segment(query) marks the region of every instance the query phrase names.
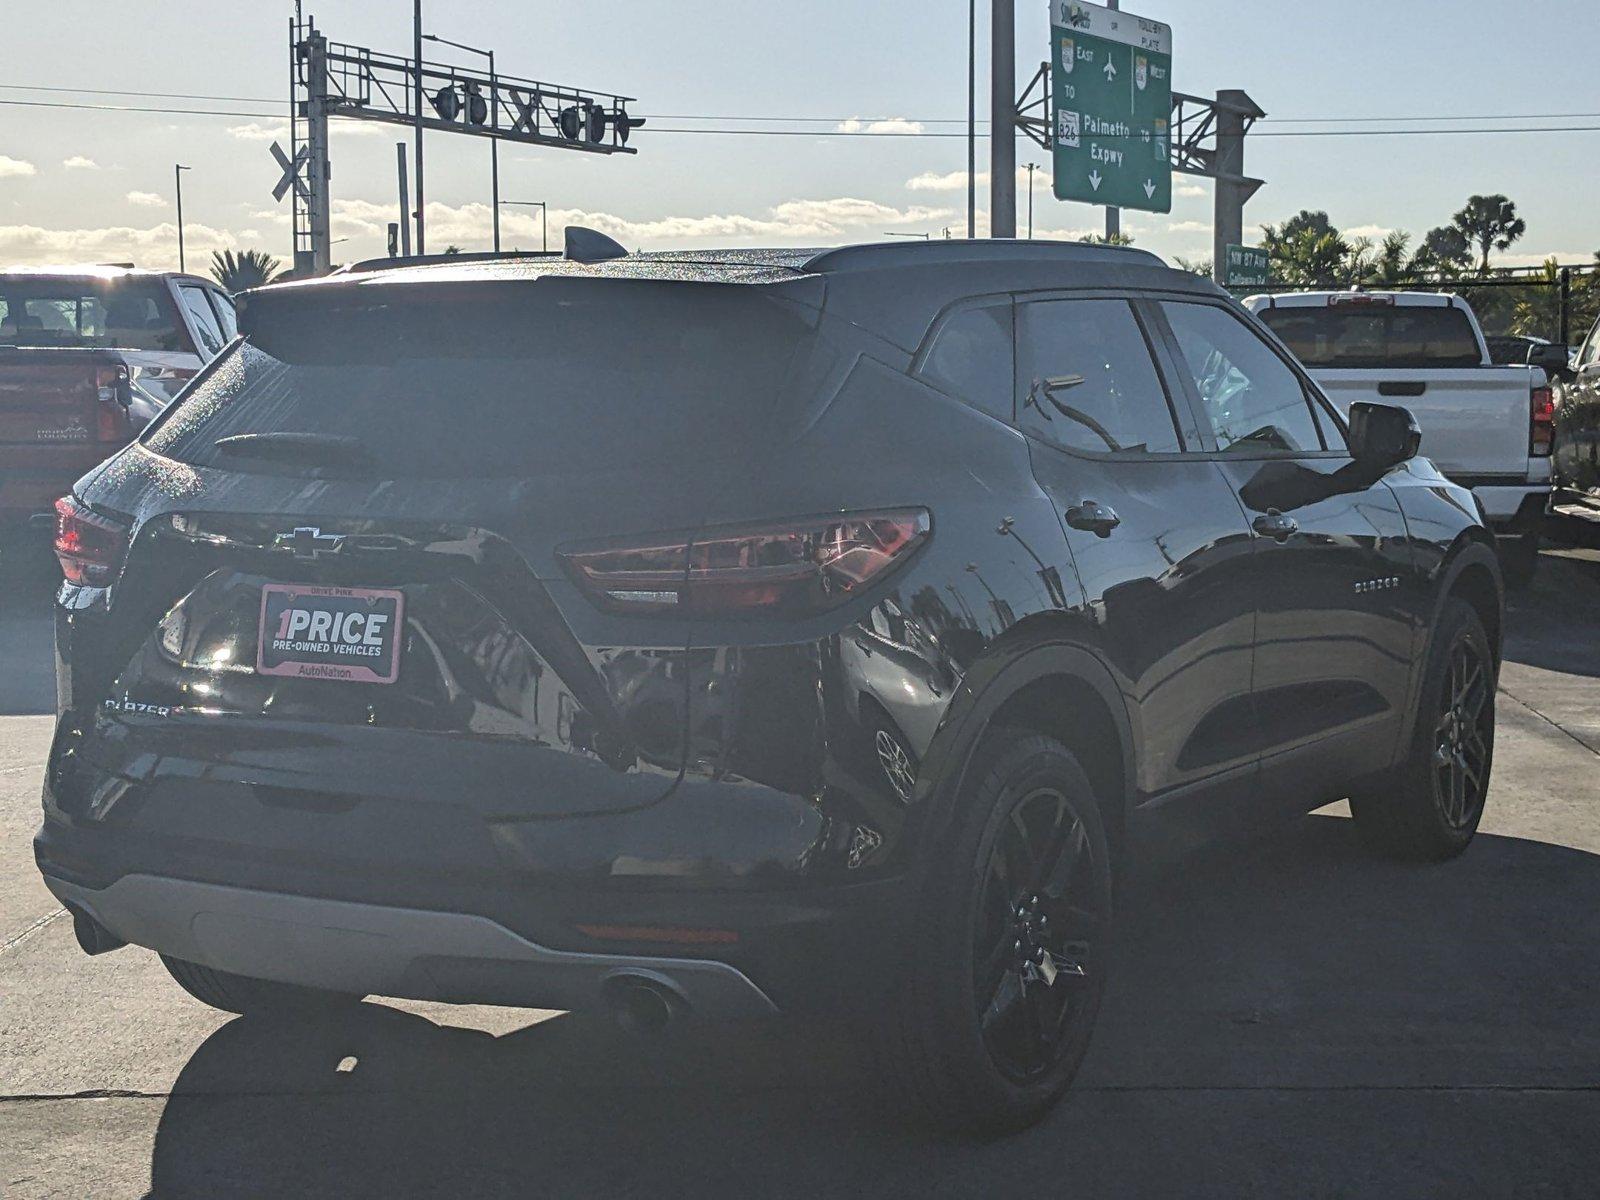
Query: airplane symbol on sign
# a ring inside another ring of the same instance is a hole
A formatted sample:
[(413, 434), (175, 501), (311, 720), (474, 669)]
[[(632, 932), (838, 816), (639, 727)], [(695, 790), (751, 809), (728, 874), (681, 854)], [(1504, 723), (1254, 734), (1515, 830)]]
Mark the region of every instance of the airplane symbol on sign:
[(1108, 82), (1114, 81), (1117, 72), (1114, 64), (1109, 58), (1105, 65), (1104, 69)]

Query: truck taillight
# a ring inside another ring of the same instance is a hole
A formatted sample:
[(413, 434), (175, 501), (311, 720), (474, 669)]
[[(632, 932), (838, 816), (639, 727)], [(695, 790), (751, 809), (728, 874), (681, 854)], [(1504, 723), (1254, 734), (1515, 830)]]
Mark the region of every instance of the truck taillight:
[(90, 509), (69, 494), (55, 501), (56, 523), (54, 550), (67, 582), (80, 585), (105, 586), (114, 579), (126, 552), (130, 531), (127, 525)]
[(126, 366), (100, 367), (96, 374), (97, 422), (97, 441), (112, 442), (126, 440), (132, 431), (127, 411), (131, 400), (129, 373)]
[(845, 603), (902, 561), (931, 534), (930, 515), (925, 509), (898, 509), (707, 530), (691, 539), (642, 541), (630, 546), (572, 550), (561, 556), (581, 588), (601, 607), (616, 612), (695, 616), (760, 615), (806, 617)]
[(1551, 456), (1553, 443), (1554, 402), (1552, 389), (1547, 386), (1532, 389), (1529, 446), (1529, 455), (1534, 458)]

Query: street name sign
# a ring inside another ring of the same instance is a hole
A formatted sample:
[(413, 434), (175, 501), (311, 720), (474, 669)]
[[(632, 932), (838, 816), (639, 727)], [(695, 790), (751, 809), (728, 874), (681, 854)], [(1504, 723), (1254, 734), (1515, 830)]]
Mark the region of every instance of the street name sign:
[(1225, 249), (1224, 276), (1225, 286), (1232, 287), (1265, 286), (1270, 283), (1270, 256), (1267, 250), (1228, 243)]
[(1051, 0), (1054, 193), (1058, 199), (1163, 213), (1171, 212), (1171, 26), (1128, 13), (1074, 0)]

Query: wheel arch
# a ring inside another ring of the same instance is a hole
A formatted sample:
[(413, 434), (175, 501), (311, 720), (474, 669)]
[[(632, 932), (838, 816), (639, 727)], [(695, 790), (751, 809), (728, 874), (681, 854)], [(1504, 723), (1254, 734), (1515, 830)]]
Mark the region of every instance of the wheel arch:
[(1125, 843), (1126, 818), (1134, 803), (1136, 735), (1122, 694), (1110, 669), (1089, 649), (1073, 643), (1053, 642), (1031, 648), (1004, 666), (974, 697), (941, 756), (954, 769), (947, 769), (930, 799), (930, 837), (937, 838), (955, 815), (978, 748), (990, 730), (1005, 725), (1031, 729), (1061, 741), (1078, 759), (1104, 807), (1108, 834), (1119, 854)]

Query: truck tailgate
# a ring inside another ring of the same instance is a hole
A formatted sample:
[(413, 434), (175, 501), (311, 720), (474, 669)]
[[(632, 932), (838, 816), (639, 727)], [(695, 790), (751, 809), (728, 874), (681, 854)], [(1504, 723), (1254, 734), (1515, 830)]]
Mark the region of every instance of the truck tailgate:
[(1356, 400), (1405, 406), (1417, 418), (1422, 430), (1421, 452), (1449, 476), (1527, 476), (1532, 375), (1525, 367), (1431, 368), (1314, 369), (1310, 372), (1331, 400), (1346, 413)]
[(87, 443), (100, 440), (99, 374), (113, 362), (103, 352), (38, 348), (0, 350), (0, 445), (38, 446)]

